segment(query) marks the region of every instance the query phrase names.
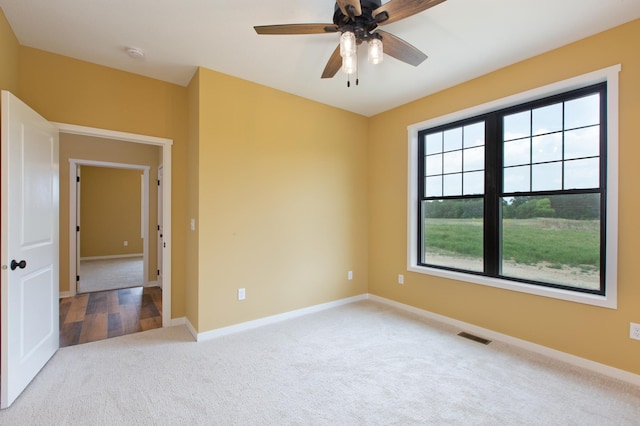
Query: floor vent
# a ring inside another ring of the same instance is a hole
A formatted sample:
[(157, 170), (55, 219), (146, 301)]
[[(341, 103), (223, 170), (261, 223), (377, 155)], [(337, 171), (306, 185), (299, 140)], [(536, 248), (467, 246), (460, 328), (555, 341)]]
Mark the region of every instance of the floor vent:
[(461, 332), (457, 335), (466, 338), (485, 345), (488, 345), (492, 341), (473, 335), (465, 332)]

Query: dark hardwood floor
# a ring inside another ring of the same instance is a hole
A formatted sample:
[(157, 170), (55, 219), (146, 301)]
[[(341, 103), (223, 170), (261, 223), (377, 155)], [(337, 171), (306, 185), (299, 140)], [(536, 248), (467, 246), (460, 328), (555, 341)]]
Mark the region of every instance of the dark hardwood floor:
[(60, 299), (60, 347), (75, 345), (162, 327), (162, 290), (158, 287), (136, 287), (124, 289), (80, 294), (73, 297)]

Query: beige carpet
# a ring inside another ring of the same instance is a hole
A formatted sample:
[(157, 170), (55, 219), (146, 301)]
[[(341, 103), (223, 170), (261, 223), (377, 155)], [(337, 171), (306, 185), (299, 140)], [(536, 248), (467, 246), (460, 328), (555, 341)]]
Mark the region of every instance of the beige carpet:
[(161, 329), (61, 349), (12, 407), (0, 413), (1, 425), (414, 425), (640, 425), (640, 389), (495, 342), (487, 346), (456, 336), (459, 330), (433, 323), (368, 300), (205, 342), (195, 343), (184, 326)]
[(93, 292), (134, 287), (144, 285), (143, 272), (143, 256), (135, 257), (108, 259), (81, 260), (80, 265), (80, 280), (78, 288), (79, 293)]

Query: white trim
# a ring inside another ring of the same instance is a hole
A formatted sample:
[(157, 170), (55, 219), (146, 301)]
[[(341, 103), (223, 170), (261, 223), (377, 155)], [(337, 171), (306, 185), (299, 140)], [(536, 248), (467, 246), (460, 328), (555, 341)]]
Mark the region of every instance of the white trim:
[(115, 131), (53, 122), (52, 124), (58, 127), (60, 133), (74, 134), (137, 143), (160, 146), (162, 148), (163, 178), (163, 219), (164, 241), (167, 249), (163, 256), (162, 268), (164, 276), (163, 285), (162, 319), (163, 327), (170, 327), (171, 319), (171, 308), (172, 304), (171, 289), (171, 276), (172, 270), (171, 266), (172, 258), (172, 229), (171, 225), (172, 217), (172, 211), (171, 207), (172, 199), (172, 149), (173, 140), (171, 139)]
[[(163, 165), (159, 163), (157, 170), (157, 186), (162, 189), (158, 192), (156, 209), (157, 207), (157, 225), (161, 225), (156, 228), (156, 245), (157, 267), (157, 278), (160, 288), (162, 288), (162, 278), (163, 274), (162, 265), (162, 258), (163, 250), (162, 246), (163, 242), (163, 238), (161, 236), (163, 232), (162, 225), (162, 216), (163, 218), (162, 203), (163, 203), (162, 199), (163, 171)], [(160, 262), (157, 262), (159, 258)]]
[(186, 317), (180, 317), (176, 318), (173, 318), (171, 321), (170, 326), (173, 326), (186, 325), (187, 321)]
[[(414, 272), (525, 293), (613, 309), (617, 309), (617, 244), (618, 222), (618, 148), (619, 74), (622, 65), (613, 66), (524, 92), (408, 126), (408, 173), (407, 216), (407, 270)], [(417, 231), (417, 164), (418, 131), (490, 112), (605, 81), (608, 85), (607, 96), (607, 210), (606, 272), (607, 292), (606, 296), (593, 295), (515, 282), (507, 280), (418, 266)]]
[(183, 316), (183, 320), (182, 324), (184, 324), (189, 332), (192, 336), (197, 343), (198, 341), (198, 334), (194, 327), (191, 323), (188, 318), (184, 317)]
[[(107, 162), (90, 160), (76, 159), (69, 159), (70, 166), (69, 177), (70, 181), (69, 194), (69, 254), (70, 252), (69, 286), (70, 292), (77, 293), (77, 282), (75, 278), (78, 274), (78, 266), (76, 256), (78, 256), (78, 241), (76, 231), (76, 224), (79, 223), (78, 213), (80, 209), (78, 204), (76, 175), (78, 175), (79, 166), (85, 166), (100, 167), (142, 171), (141, 212), (141, 230), (143, 242), (143, 278), (145, 282), (149, 274), (149, 199), (150, 188), (149, 185), (150, 166), (124, 163)], [(80, 260), (93, 258), (92, 257), (80, 258)], [(109, 256), (99, 257), (94, 258), (110, 258)], [(126, 257), (117, 255), (113, 257)]]
[(171, 139), (157, 137), (130, 133), (104, 129), (55, 122), (51, 122), (52, 125), (58, 127), (59, 131), (63, 133), (80, 135), (113, 140), (154, 145), (164, 146), (173, 144), (173, 140)]
[(127, 258), (142, 257), (144, 253), (138, 253), (134, 254), (130, 254), (114, 255), (102, 256), (98, 256), (80, 257), (80, 260), (105, 260), (112, 259)]
[[(195, 336), (197, 342), (201, 342), (236, 333), (264, 326), (318, 312), (344, 305), (367, 299), (367, 294), (360, 295), (308, 307), (258, 319), (229, 326), (201, 333), (197, 333), (191, 325), (190, 332)], [(187, 319), (188, 328), (190, 324)]]
[(75, 294), (69, 291), (59, 292), (59, 297), (60, 299), (65, 298), (67, 298), (75, 296)]
[(404, 311), (412, 313), (425, 318), (450, 325), (479, 336), (504, 343), (560, 361), (600, 374), (638, 386), (640, 386), (640, 375), (623, 370), (590, 360), (520, 339), (448, 317), (408, 305), (378, 296), (369, 294), (368, 299), (373, 301), (382, 303)]

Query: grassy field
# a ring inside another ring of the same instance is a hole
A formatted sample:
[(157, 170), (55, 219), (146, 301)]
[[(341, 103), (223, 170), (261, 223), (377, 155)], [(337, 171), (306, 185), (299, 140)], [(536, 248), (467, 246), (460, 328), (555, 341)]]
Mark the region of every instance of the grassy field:
[[(535, 219), (506, 219), (503, 223), (503, 259), (530, 265), (546, 262), (552, 267), (560, 268), (564, 265), (590, 270), (599, 270), (600, 233), (598, 220), (580, 220), (537, 218)], [(446, 254), (458, 257), (481, 257), (483, 249), (482, 219), (426, 219), (425, 224), (426, 252)]]

